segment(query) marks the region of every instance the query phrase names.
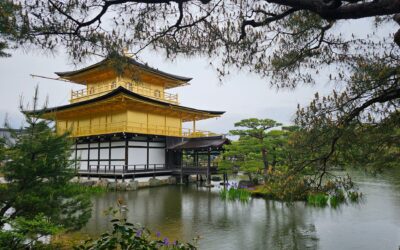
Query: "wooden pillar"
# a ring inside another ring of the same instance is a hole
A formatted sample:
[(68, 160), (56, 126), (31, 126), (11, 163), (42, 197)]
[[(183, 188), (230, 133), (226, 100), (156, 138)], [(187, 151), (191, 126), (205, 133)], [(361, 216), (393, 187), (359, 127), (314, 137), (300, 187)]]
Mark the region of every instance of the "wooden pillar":
[(87, 168), (89, 171), (90, 165), (90, 143), (91, 145), (90, 140), (89, 138), (88, 145), (88, 153), (87, 161), (88, 163)]
[(193, 127), (192, 128), (194, 134), (196, 131), (196, 119), (194, 116), (193, 121)]
[(75, 158), (74, 156), (75, 162), (74, 161), (75, 166), (75, 173), (77, 170), (77, 145), (78, 141), (79, 140), (75, 139)]
[(97, 154), (98, 158), (98, 162), (97, 160), (98, 163), (98, 167), (100, 167), (100, 146), (101, 142), (100, 144), (100, 138), (97, 139), (99, 139), (98, 144), (98, 156)]
[(210, 171), (211, 159), (211, 150), (209, 147), (208, 151), (208, 155), (207, 153), (208, 158), (207, 169), (207, 184), (210, 185), (211, 185), (211, 175)]
[(146, 165), (146, 169), (149, 169), (149, 151), (150, 141), (149, 143), (150, 139), (148, 135), (147, 137), (147, 154)]
[(124, 165), (125, 164), (124, 168), (127, 170), (128, 166), (128, 158), (129, 154), (128, 153), (128, 147), (129, 149), (128, 144), (129, 143), (127, 135), (125, 135), (125, 161)]
[(165, 163), (164, 168), (168, 169), (169, 167), (169, 157), (170, 159), (168, 150), (166, 147), (165, 152)]
[[(97, 147), (98, 151), (97, 154), (97, 174), (100, 170), (100, 138), (98, 138), (98, 142)], [(101, 177), (98, 178), (101, 180)], [(100, 176), (99, 174), (98, 176)]]
[(180, 184), (183, 184), (183, 165), (181, 162), (180, 166), (181, 164), (181, 168), (180, 171), (181, 169), (180, 174)]
[(111, 136), (109, 139), (109, 153), (108, 151), (109, 155), (109, 161), (108, 159), (109, 165), (109, 171), (111, 168), (111, 158), (112, 160), (111, 156), (112, 157), (111, 153), (111, 149), (112, 143)]

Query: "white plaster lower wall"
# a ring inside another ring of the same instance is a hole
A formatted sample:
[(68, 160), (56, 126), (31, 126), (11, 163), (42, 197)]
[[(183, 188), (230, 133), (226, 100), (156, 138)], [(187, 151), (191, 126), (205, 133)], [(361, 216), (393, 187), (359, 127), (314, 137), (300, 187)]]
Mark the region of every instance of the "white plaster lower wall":
[(165, 164), (165, 149), (151, 148), (149, 150), (149, 164)]
[(90, 160), (97, 160), (98, 158), (98, 149), (90, 149)]
[(151, 147), (165, 147), (165, 143), (161, 142), (150, 142), (149, 145)]
[(147, 147), (147, 142), (135, 141), (130, 141), (129, 144), (131, 146), (140, 146)]
[(140, 165), (136, 168), (139, 169), (144, 168), (144, 166), (140, 166), (146, 164), (147, 164), (147, 149), (145, 148), (129, 148), (128, 151), (128, 165)]
[(111, 143), (112, 147), (117, 146), (125, 146), (125, 142), (123, 141), (115, 141), (117, 142), (113, 142)]
[(87, 148), (88, 146), (88, 144), (78, 144), (77, 146), (78, 150), (80, 148)]
[(84, 161), (78, 161), (77, 163), (77, 167), (79, 167), (79, 169), (84, 170), (86, 170), (88, 167), (88, 162)]
[[(93, 171), (95, 166), (99, 164), (98, 160), (100, 160), (100, 165), (109, 165), (109, 149), (100, 149), (100, 159), (98, 159), (98, 143), (92, 143), (89, 145), (93, 148), (90, 151), (90, 162), (84, 161), (88, 159), (88, 144), (77, 144), (77, 161), (78, 159), (77, 167), (86, 170), (88, 167), (88, 165), (92, 165)], [(128, 165), (137, 165), (137, 169), (145, 168), (145, 164), (147, 164), (147, 148), (128, 148)], [(165, 148), (149, 148), (149, 160), (150, 168), (153, 168), (152, 164), (165, 164)], [(116, 169), (122, 168), (125, 163), (124, 159), (125, 157), (125, 148), (111, 148), (111, 166), (116, 165)], [(140, 142), (130, 141), (128, 145), (135, 146), (147, 146), (147, 142)], [(150, 146), (157, 147), (165, 147), (165, 143), (157, 142), (150, 142)], [(112, 142), (112, 146), (124, 146), (126, 142), (122, 141), (117, 142)], [(104, 142), (99, 145), (107, 147), (109, 146), (109, 142)], [(72, 153), (71, 159), (74, 159), (75, 155), (75, 149)]]
[(109, 149), (100, 149), (100, 159), (105, 160), (105, 159), (109, 159)]
[(123, 148), (112, 148), (111, 151), (111, 159), (124, 159), (125, 157), (125, 149)]
[(88, 159), (88, 151), (86, 150), (78, 150), (77, 153), (77, 159), (80, 159), (84, 160)]

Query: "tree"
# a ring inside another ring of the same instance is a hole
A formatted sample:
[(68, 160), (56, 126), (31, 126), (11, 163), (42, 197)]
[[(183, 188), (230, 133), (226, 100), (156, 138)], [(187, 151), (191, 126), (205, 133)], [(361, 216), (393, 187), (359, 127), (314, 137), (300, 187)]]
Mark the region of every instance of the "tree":
[(267, 130), (283, 125), (275, 121), (270, 119), (261, 119), (251, 118), (249, 119), (245, 119), (238, 122), (233, 125), (236, 127), (241, 127), (245, 129), (230, 130), (230, 134), (235, 135), (242, 137), (248, 137), (256, 139), (256, 144), (259, 148), (261, 152), (263, 164), (264, 166), (264, 170), (267, 171), (269, 166), (267, 154), (267, 147), (265, 143), (268, 136)]
[[(16, 235), (28, 237), (30, 235), (55, 232), (56, 228), (60, 230), (72, 230), (81, 228), (91, 216), (91, 203), (88, 195), (82, 192), (80, 188), (70, 182), (74, 175), (72, 166), (73, 162), (69, 159), (71, 154), (71, 142), (67, 134), (57, 135), (50, 123), (28, 113), (25, 113), (26, 125), (20, 133), (11, 130), (11, 136), (16, 142), (3, 148), (4, 156), (3, 166), (0, 170), (7, 183), (0, 185), (0, 228), (6, 223), (13, 225), (12, 231), (2, 232), (1, 239), (12, 239), (14, 243), (26, 244), (26, 239), (14, 241)], [(34, 114), (37, 110), (37, 89), (36, 91), (33, 106)], [(12, 234), (13, 237), (4, 237), (4, 234)], [(2, 244), (11, 244), (11, 242), (2, 242)], [(23, 232), (30, 233), (26, 236)]]
[(346, 126), (338, 127), (331, 125), (320, 126), (319, 129), (309, 127), (294, 134), (290, 148), (291, 155), (290, 162), (293, 172), (301, 172), (304, 170), (314, 175), (314, 182), (319, 189), (323, 184), (324, 177), (330, 177), (329, 173), (331, 169), (343, 168), (350, 167), (363, 169), (375, 173), (387, 168), (399, 167), (400, 145), (399, 140), (400, 132), (398, 126), (400, 120), (398, 114), (385, 119), (380, 124), (370, 123), (352, 122)]
[[(177, 0), (173, 1), (165, 0), (143, 1), (139, 0), (39, 1), (28, 0), (21, 3), (12, 2), (14, 7), (6, 22), (11, 22), (16, 29), (0, 34), (7, 43), (14, 45), (35, 45), (41, 48), (51, 50), (60, 45), (66, 46), (71, 57), (79, 61), (95, 53), (115, 57), (129, 47), (135, 56), (147, 48), (166, 51), (166, 56), (173, 59), (178, 55), (199, 55), (208, 56), (222, 78), (234, 68), (257, 73), (277, 88), (291, 88), (314, 83), (316, 74), (325, 74), (338, 87), (327, 98), (317, 95), (308, 107), (298, 107), (296, 123), (304, 129), (303, 137), (308, 135), (309, 148), (317, 148), (321, 143), (328, 148), (311, 162), (330, 162), (339, 144), (347, 139), (343, 136), (351, 131), (356, 123), (358, 127), (367, 125), (377, 128), (368, 130), (381, 135), (383, 131), (389, 132), (398, 129), (398, 116), (400, 93), (399, 45), (400, 33), (397, 26), (400, 22), (400, 2), (396, 0), (274, 0), (267, 1)], [(344, 20), (350, 20), (368, 18), (377, 28), (377, 32), (367, 28), (362, 36), (356, 37), (351, 34), (343, 35), (338, 29)], [(387, 133), (384, 137), (390, 145), (392, 138)], [(312, 156), (313, 152), (303, 151), (302, 155)], [(358, 133), (365, 131), (359, 128)]]
[[(279, 42), (282, 36), (293, 37), (297, 43), (290, 45), (303, 45), (304, 50), (296, 51), (296, 46), (292, 49), (300, 57), (309, 57), (313, 49), (317, 52), (324, 46), (336, 45), (336, 41), (328, 33), (339, 20), (381, 17), (378, 21), (387, 21), (389, 16), (399, 13), (400, 5), (397, 0), (364, 1), (360, 0), (332, 0), (328, 1), (290, 0), (255, 1), (187, 0), (154, 0), (150, 1), (136, 0), (93, 0), (82, 2), (72, 0), (64, 1), (51, 0), (41, 2), (30, 0), (22, 2), (6, 0), (4, 6), (15, 6), (15, 27), (29, 27), (23, 32), (18, 32), (23, 42), (30, 42), (48, 48), (54, 48), (57, 42), (62, 42), (69, 47), (72, 54), (79, 57), (90, 49), (94, 52), (98, 49), (123, 49), (126, 45), (135, 47), (141, 50), (149, 45), (180, 53), (192, 53), (200, 50), (207, 53), (217, 53), (210, 50), (214, 48), (218, 49), (225, 45), (232, 53), (243, 53), (229, 49), (235, 47), (244, 49), (247, 44), (252, 50), (249, 55), (266, 52), (254, 50), (259, 45), (262, 49), (271, 47), (270, 42)], [(299, 33), (290, 33), (291, 29), (298, 29)], [(78, 44), (85, 45), (80, 49), (74, 46)], [(74, 54), (72, 47), (80, 50)], [(205, 42), (202, 46), (198, 46), (201, 42)], [(108, 17), (111, 22), (105, 22)]]
[[(258, 176), (263, 174), (265, 168), (262, 150), (264, 148), (266, 152), (266, 159), (272, 171), (278, 166), (286, 168), (289, 163), (289, 154), (288, 147), (289, 139), (292, 133), (298, 129), (293, 126), (282, 127), (282, 130), (274, 130), (264, 131), (263, 139), (262, 142), (257, 138), (246, 135), (240, 135), (239, 139), (229, 144), (224, 146), (224, 151), (219, 160), (218, 170), (222, 172), (232, 172), (237, 168), (249, 176), (249, 180), (256, 180)], [(253, 121), (260, 120), (252, 118)]]
[(3, 163), (5, 151), (5, 142), (4, 138), (0, 137), (0, 169)]
[(233, 140), (231, 144), (224, 145), (224, 151), (219, 160), (218, 169), (220, 172), (227, 173), (233, 172), (239, 170), (248, 176), (250, 181), (256, 181), (260, 175), (262, 175), (264, 167), (263, 166), (262, 155), (261, 157), (259, 143), (256, 139), (248, 137), (241, 137), (236, 141)]
[(284, 130), (273, 130), (268, 132), (267, 135), (266, 145), (268, 149), (270, 157), (271, 167), (273, 169), (275, 169), (277, 165), (282, 165), (287, 164), (287, 157), (288, 159), (287, 151), (287, 147), (288, 139), (290, 132), (286, 130), (282, 129)]
[(264, 175), (267, 176), (267, 172), (269, 167), (267, 145), (266, 146), (268, 134), (267, 132), (269, 129), (282, 125), (271, 119), (263, 119), (251, 118), (249, 119), (245, 119), (235, 123), (235, 127), (241, 127), (244, 129), (231, 130), (229, 134), (240, 136), (239, 141), (235, 146), (238, 146), (234, 152), (238, 152), (242, 154), (243, 164), (253, 169), (257, 169), (257, 151), (258, 151), (262, 161), (264, 169)]
[(14, 30), (12, 22), (14, 15), (14, 7), (15, 7), (11, 2), (7, 1), (1, 1), (0, 4), (0, 57), (4, 57), (9, 56), (11, 55), (7, 53), (4, 50), (8, 48), (8, 40), (13, 40), (14, 32), (13, 33)]

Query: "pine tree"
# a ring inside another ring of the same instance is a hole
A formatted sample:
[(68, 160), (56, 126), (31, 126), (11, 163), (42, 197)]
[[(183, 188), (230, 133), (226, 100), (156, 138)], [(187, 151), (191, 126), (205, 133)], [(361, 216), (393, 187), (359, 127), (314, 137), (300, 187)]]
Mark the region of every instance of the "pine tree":
[[(0, 186), (0, 228), (6, 223), (13, 225), (14, 236), (21, 235), (20, 232), (27, 232), (31, 235), (38, 234), (45, 232), (50, 233), (56, 231), (51, 227), (56, 227), (63, 230), (72, 230), (81, 228), (91, 216), (91, 204), (88, 196), (82, 192), (80, 188), (70, 182), (74, 175), (72, 166), (73, 162), (69, 159), (71, 154), (71, 141), (67, 134), (56, 134), (53, 124), (40, 118), (38, 111), (37, 99), (38, 94), (36, 90), (33, 102), (33, 110), (25, 113), (26, 126), (19, 132), (11, 131), (11, 139), (8, 143), (7, 147), (3, 147), (4, 159), (0, 170), (7, 183)], [(11, 232), (1, 232), (0, 240), (15, 240), (15, 237), (1, 237)], [(21, 244), (27, 241), (19, 240)], [(30, 229), (29, 225), (36, 225)], [(39, 223), (44, 220), (48, 223)], [(0, 244), (13, 244), (10, 242)]]

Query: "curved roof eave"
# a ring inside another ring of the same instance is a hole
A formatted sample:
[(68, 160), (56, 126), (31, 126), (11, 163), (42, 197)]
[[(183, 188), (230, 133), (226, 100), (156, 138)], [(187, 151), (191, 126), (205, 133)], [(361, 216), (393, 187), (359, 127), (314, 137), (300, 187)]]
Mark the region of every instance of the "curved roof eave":
[[(132, 65), (134, 65), (155, 74), (168, 78), (175, 80), (186, 82), (188, 82), (193, 79), (193, 78), (176, 75), (172, 74), (156, 69), (153, 68), (145, 64), (137, 62), (137, 61), (131, 58), (129, 58), (128, 62)], [(63, 77), (69, 77), (89, 70), (94, 69), (102, 65), (107, 61), (110, 59), (104, 59), (104, 60), (84, 68), (72, 71), (59, 72), (55, 72), (58, 76)]]
[(100, 101), (105, 100), (118, 95), (119, 94), (125, 94), (131, 97), (137, 98), (137, 99), (167, 107), (171, 107), (185, 110), (191, 112), (198, 112), (205, 113), (210, 115), (219, 116), (225, 113), (225, 111), (213, 111), (201, 110), (183, 106), (177, 105), (147, 97), (133, 92), (126, 89), (120, 86), (119, 87), (108, 93), (94, 98), (83, 101), (65, 105), (46, 109), (35, 112), (29, 111), (24, 111), (24, 112), (33, 114), (46, 113), (50, 113), (64, 110), (81, 106), (88, 104), (94, 103)]

